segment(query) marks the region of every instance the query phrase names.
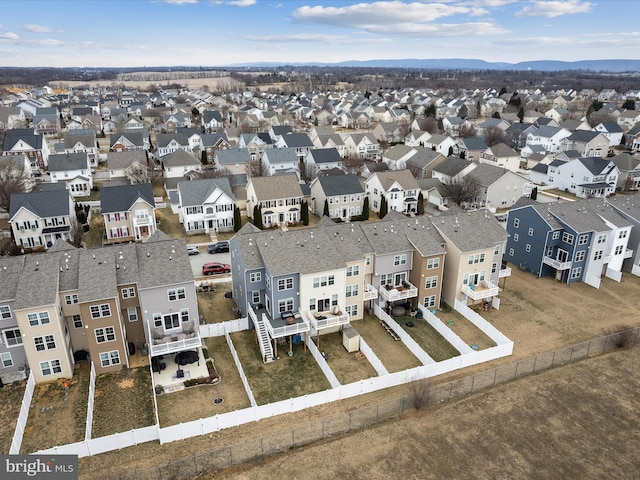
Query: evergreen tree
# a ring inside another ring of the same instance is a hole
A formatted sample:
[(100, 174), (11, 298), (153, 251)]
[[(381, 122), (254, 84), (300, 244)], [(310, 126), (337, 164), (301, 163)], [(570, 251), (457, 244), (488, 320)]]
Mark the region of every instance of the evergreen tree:
[(450, 146), (448, 152), (448, 156), (452, 156), (453, 154), (453, 148), (454, 147)]
[(254, 207), (254, 212), (253, 219), (254, 225), (258, 228), (262, 230), (264, 229), (264, 226), (262, 220), (262, 213), (261, 208), (257, 205), (255, 206)]
[(238, 207), (234, 205), (234, 232), (238, 232), (242, 226), (241, 216), (240, 211)]
[(524, 109), (521, 105), (518, 111), (517, 115), (520, 121), (520, 123), (523, 123), (524, 115)]
[(506, 93), (507, 93), (507, 91), (506, 87), (503, 86), (499, 92), (499, 96), (501, 96)]
[(417, 214), (419, 215), (423, 215), (424, 213), (424, 198), (422, 192), (421, 190), (418, 196), (417, 207)]
[(492, 114), (492, 118), (500, 119), (501, 118), (500, 113), (496, 111)]
[(534, 187), (531, 192), (530, 197), (532, 200), (536, 200), (537, 199), (538, 189), (537, 187)]
[(325, 200), (323, 212), (323, 216), (329, 216), (329, 206), (328, 201), (326, 198)]
[(387, 201), (385, 196), (381, 196), (381, 202), (379, 216), (381, 219), (385, 217), (388, 212), (388, 206)]
[(365, 196), (363, 204), (362, 219), (364, 220), (368, 220), (369, 218), (369, 212), (370, 208), (369, 203), (369, 198)]
[(309, 224), (309, 215), (308, 204), (304, 199), (301, 204), (301, 211), (300, 216), (301, 214), (301, 220), (303, 225), (306, 226)]

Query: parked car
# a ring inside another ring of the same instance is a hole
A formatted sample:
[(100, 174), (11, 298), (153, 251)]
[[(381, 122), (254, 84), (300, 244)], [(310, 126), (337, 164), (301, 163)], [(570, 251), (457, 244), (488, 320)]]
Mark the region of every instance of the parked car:
[(208, 246), (208, 253), (212, 254), (229, 252), (229, 243), (226, 241), (221, 241), (214, 244)]
[(231, 272), (231, 268), (229, 264), (224, 264), (217, 262), (212, 262), (208, 263), (205, 263), (202, 268), (202, 275), (209, 275), (223, 273), (227, 273)]
[(199, 355), (197, 351), (189, 350), (185, 351), (178, 352), (175, 358), (175, 362), (179, 365), (185, 365), (195, 363), (199, 361)]
[(198, 247), (196, 246), (187, 246), (187, 251), (188, 255), (197, 255), (200, 253)]

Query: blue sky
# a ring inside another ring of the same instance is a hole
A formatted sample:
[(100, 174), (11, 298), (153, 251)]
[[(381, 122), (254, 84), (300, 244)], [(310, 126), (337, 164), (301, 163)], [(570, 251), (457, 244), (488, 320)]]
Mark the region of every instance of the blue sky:
[(352, 1), (348, 0), (102, 0), (74, 1), (0, 0), (0, 66), (110, 67), (190, 65), (219, 66), (249, 62), (336, 62), (350, 60), (409, 58), (474, 58), (490, 61), (516, 62), (530, 60), (640, 59), (640, 2), (636, 0), (570, 0), (536, 1), (488, 0), (442, 0), (438, 2), (419, 0)]

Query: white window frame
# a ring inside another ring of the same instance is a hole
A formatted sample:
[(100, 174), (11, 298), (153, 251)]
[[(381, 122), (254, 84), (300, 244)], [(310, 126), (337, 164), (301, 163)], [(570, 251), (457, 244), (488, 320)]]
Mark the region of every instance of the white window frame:
[(135, 307), (128, 307), (127, 310), (127, 317), (129, 322), (134, 322), (138, 321), (138, 317), (137, 308)]
[(14, 366), (13, 360), (10, 352), (0, 352), (0, 367), (4, 368), (8, 368)]
[[(19, 328), (15, 327), (13, 328), (9, 328), (2, 331), (2, 335), (4, 339), (4, 342), (7, 348), (11, 348), (22, 345), (23, 343), (22, 337)], [(10, 339), (7, 335), (7, 331), (12, 333), (12, 337)]]
[(432, 276), (430, 277), (426, 277), (425, 280), (425, 288), (428, 289), (432, 288), (436, 288), (438, 284), (438, 276)]
[(253, 283), (260, 282), (261, 280), (261, 272), (250, 272), (250, 282)]
[(433, 258), (427, 260), (427, 269), (432, 269), (439, 268), (440, 258)]
[[(76, 328), (83, 328), (83, 324), (82, 317), (80, 314), (75, 314), (73, 315), (72, 316), (72, 321), (75, 329)], [(78, 324), (79, 321), (79, 326)]]
[(167, 290), (167, 293), (169, 301), (173, 301), (182, 300), (186, 299), (186, 290), (183, 286), (179, 288), (171, 289)]
[(102, 352), (99, 354), (100, 358), (101, 366), (104, 368), (120, 364), (119, 350), (113, 350), (108, 352)]
[(101, 304), (91, 305), (90, 308), (91, 317), (94, 319), (100, 318), (107, 317), (111, 316), (111, 309), (110, 304)]
[(49, 335), (39, 336), (33, 338), (35, 350), (39, 352), (49, 350), (55, 349), (56, 347), (55, 339), (54, 335), (48, 334)]
[(116, 340), (115, 328), (112, 326), (105, 326), (107, 327), (102, 327), (94, 329), (94, 334), (96, 339), (96, 343), (100, 344), (105, 343), (117, 341)]
[(72, 294), (70, 295), (65, 295), (64, 300), (65, 298), (65, 304), (68, 305), (77, 304), (79, 300), (78, 299), (78, 295), (76, 294)]
[(38, 312), (30, 313), (27, 315), (30, 326), (46, 325), (51, 323), (49, 315), (49, 312), (45, 311), (43, 312)]
[(45, 361), (40, 362), (39, 367), (40, 365), (41, 372), (43, 376), (47, 376), (62, 372), (61, 363), (57, 358), (53, 360)]
[(400, 255), (395, 255), (394, 258), (394, 266), (406, 265), (407, 263), (407, 254), (402, 254)]
[(121, 289), (122, 299), (128, 298), (134, 298), (136, 297), (135, 288), (133, 287), (127, 287)]
[(0, 305), (0, 318), (1, 320), (5, 320), (11, 318), (12, 316), (10, 307), (7, 305)]
[(428, 296), (424, 297), (423, 302), (423, 306), (426, 308), (430, 308), (435, 307), (436, 296), (434, 295), (430, 295), (432, 296)]

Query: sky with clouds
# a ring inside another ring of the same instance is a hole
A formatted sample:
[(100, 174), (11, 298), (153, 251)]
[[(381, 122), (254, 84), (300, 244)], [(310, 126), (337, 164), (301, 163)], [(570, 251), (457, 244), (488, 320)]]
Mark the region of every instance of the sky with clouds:
[(544, 0), (536, 1), (492, 0), (378, 0), (107, 0), (72, 1), (0, 0), (0, 66), (51, 67), (212, 66), (221, 66), (252, 62), (337, 62), (349, 60), (416, 58), (469, 58), (513, 63), (530, 60), (640, 59), (640, 28), (635, 20), (640, 17), (640, 2), (636, 0)]

